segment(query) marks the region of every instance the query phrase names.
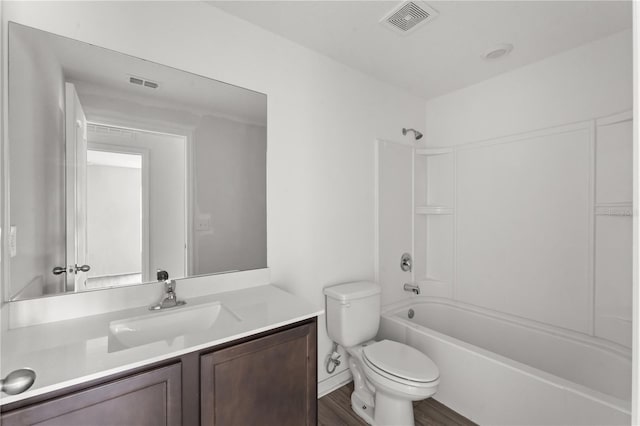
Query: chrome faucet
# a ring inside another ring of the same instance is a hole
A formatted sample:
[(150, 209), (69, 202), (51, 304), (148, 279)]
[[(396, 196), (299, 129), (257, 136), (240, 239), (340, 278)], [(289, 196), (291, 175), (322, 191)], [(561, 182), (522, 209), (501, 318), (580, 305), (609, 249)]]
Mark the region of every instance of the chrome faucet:
[(159, 310), (171, 308), (184, 305), (187, 302), (180, 300), (178, 300), (175, 292), (175, 288), (176, 284), (175, 280), (170, 280), (167, 272), (165, 271), (158, 270), (157, 275), (159, 281), (164, 281), (165, 293), (159, 302), (149, 307), (149, 310)]
[(414, 294), (418, 295), (420, 294), (420, 289), (418, 285), (416, 284), (405, 283), (403, 287), (404, 291), (416, 293)]

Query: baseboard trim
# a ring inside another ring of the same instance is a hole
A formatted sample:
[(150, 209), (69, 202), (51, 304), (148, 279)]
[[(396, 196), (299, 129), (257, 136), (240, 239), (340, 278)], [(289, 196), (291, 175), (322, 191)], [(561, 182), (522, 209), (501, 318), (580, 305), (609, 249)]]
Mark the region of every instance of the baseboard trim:
[(318, 383), (318, 398), (320, 398), (344, 385), (348, 383), (353, 379), (349, 370), (350, 369), (346, 369)]

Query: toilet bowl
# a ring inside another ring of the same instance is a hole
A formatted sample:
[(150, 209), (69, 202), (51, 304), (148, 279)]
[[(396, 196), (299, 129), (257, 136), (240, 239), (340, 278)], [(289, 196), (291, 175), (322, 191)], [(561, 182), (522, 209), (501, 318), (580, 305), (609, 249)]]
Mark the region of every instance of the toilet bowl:
[(428, 398), (436, 392), (439, 381), (439, 371), (433, 362), (425, 355), (415, 349), (403, 344), (388, 340), (378, 342), (370, 341), (363, 345), (347, 348), (350, 369), (354, 378), (354, 391), (351, 398), (353, 410), (368, 423), (374, 425), (414, 425), (413, 407), (412, 402)]
[(407, 345), (389, 340), (374, 341), (380, 323), (380, 286), (370, 282), (353, 282), (325, 288), (328, 336), (334, 341), (346, 349), (348, 356), (348, 364), (354, 380), (354, 391), (351, 397), (352, 409), (370, 425), (414, 426), (413, 402), (427, 398), (436, 393), (439, 382), (439, 370), (427, 355)]

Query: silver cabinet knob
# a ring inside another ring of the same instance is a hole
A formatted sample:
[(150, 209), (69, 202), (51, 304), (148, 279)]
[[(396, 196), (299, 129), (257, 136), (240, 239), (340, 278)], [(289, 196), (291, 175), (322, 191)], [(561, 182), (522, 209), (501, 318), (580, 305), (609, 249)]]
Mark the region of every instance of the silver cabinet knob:
[(27, 368), (15, 370), (7, 375), (4, 379), (0, 379), (0, 391), (1, 391), (9, 395), (15, 395), (24, 392), (32, 386), (36, 378), (36, 374), (34, 370)]

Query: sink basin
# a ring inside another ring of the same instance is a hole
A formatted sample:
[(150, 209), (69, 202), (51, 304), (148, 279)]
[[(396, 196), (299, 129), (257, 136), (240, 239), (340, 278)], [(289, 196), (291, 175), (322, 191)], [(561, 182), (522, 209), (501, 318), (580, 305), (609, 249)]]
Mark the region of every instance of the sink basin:
[(227, 327), (242, 320), (218, 302), (190, 306), (187, 305), (167, 310), (131, 318), (111, 322), (109, 326), (109, 351), (111, 352), (164, 340), (170, 341), (177, 337), (201, 332), (216, 327)]

